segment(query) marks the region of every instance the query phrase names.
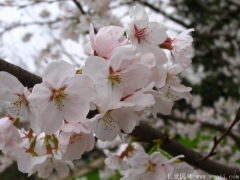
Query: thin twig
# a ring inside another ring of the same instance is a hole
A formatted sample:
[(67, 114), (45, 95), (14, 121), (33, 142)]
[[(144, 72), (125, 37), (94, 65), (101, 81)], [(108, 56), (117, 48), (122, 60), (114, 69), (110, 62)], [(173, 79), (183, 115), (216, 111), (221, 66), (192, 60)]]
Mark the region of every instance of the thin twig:
[(86, 13), (83, 9), (80, 3), (81, 2), (76, 1), (78, 0), (73, 0), (73, 1), (80, 11), (81, 13), (85, 15)]
[[(63, 21), (63, 19), (59, 18), (56, 19), (51, 21), (39, 22), (34, 22), (20, 23), (10, 26), (6, 27), (0, 32), (0, 36), (6, 32), (19, 27), (29, 26), (36, 25), (49, 25), (57, 23)], [(67, 19), (72, 20), (76, 19), (76, 17), (75, 17), (71, 17)]]
[[(160, 118), (161, 118), (165, 121), (170, 120), (176, 122), (186, 123), (189, 124), (193, 124), (197, 122), (200, 124), (200, 127), (208, 128), (216, 130), (223, 133), (225, 132), (227, 128), (222, 125), (215, 125), (211, 123), (207, 122), (197, 121), (194, 119), (185, 119), (178, 117), (176, 117), (172, 115), (165, 115), (160, 114), (156, 115)], [(240, 140), (238, 136), (234, 133), (230, 131), (228, 134), (230, 138), (231, 137), (234, 140), (236, 144), (239, 148), (240, 150)]]
[(240, 121), (240, 106), (238, 110), (238, 111), (233, 121), (226, 131), (223, 133), (219, 139), (217, 139), (216, 135), (213, 140), (214, 140), (214, 144), (211, 150), (207, 156), (206, 154), (206, 156), (199, 159), (197, 160), (199, 161), (203, 161), (216, 154), (215, 149), (216, 149), (218, 145), (231, 130), (236, 123)]

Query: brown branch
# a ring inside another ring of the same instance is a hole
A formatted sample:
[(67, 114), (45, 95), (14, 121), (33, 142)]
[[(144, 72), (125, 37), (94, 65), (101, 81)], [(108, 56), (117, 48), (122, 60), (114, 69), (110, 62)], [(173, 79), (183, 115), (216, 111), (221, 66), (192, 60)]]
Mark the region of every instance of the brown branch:
[[(211, 123), (205, 122), (197, 121), (193, 119), (185, 119), (177, 117), (170, 115), (166, 115), (158, 114), (158, 117), (161, 118), (166, 122), (167, 120), (171, 120), (172, 121), (184, 123), (193, 124), (197, 122), (200, 123), (200, 127), (209, 128), (216, 130), (223, 133), (225, 132), (227, 128), (222, 125), (215, 125)], [(240, 139), (237, 135), (230, 131), (228, 134), (235, 142), (239, 149), (240, 149)]]
[(210, 157), (216, 154), (216, 152), (214, 152), (218, 145), (231, 130), (236, 123), (240, 121), (240, 106), (238, 110), (238, 111), (233, 121), (226, 131), (222, 134), (220, 138), (218, 140), (216, 136), (214, 138), (214, 144), (210, 152), (206, 156), (199, 159), (199, 161), (204, 161)]
[[(197, 160), (203, 156), (199, 153), (187, 148), (174, 140), (161, 144), (161, 148), (173, 156), (175, 156), (183, 154), (185, 156), (182, 160), (193, 166), (202, 170), (206, 171), (207, 173), (217, 175), (224, 174), (227, 176), (225, 177), (232, 175), (239, 175), (240, 177), (240, 169), (232, 167), (230, 167), (208, 159), (200, 162)], [(139, 126), (135, 127), (134, 131), (129, 134), (135, 137), (140, 141), (148, 143), (151, 143), (152, 141), (157, 139), (164, 140), (165, 138), (164, 134), (157, 130), (152, 127), (146, 123), (141, 121)]]
[(78, 0), (73, 0), (73, 1), (80, 11), (81, 13), (85, 15), (86, 13), (83, 9), (80, 3), (81, 2), (76, 1)]
[[(208, 159), (204, 161), (196, 161), (200, 158), (202, 158), (201, 154), (190, 149), (186, 147), (185, 147), (174, 140), (170, 140), (172, 141), (166, 141), (162, 144), (161, 148), (173, 156), (181, 155), (182, 153), (185, 157), (182, 159), (189, 164), (195, 167), (203, 170), (211, 174), (217, 175), (224, 174), (227, 176), (232, 175), (239, 175), (240, 177), (240, 169), (232, 167), (227, 166)], [(39, 83), (43, 80), (40, 77), (28, 72), (25, 70), (17, 66), (11, 64), (1, 59), (0, 60), (0, 71), (5, 71), (10, 73), (15, 76), (26, 86), (31, 87), (35, 84)], [(140, 122), (139, 126), (136, 126), (132, 133), (130, 133), (130, 135), (135, 137), (140, 141), (149, 143), (153, 143), (153, 140), (159, 139), (164, 140), (166, 140), (166, 136), (164, 134), (150, 126), (150, 125), (144, 122)], [(93, 111), (89, 113), (91, 113), (92, 116), (94, 112)], [(239, 117), (240, 115), (238, 115), (238, 119)]]
[(19, 81), (25, 86), (29, 88), (34, 86), (34, 85), (42, 82), (42, 78), (27, 71), (6, 61), (0, 58), (0, 71), (4, 71), (9, 73), (18, 78)]

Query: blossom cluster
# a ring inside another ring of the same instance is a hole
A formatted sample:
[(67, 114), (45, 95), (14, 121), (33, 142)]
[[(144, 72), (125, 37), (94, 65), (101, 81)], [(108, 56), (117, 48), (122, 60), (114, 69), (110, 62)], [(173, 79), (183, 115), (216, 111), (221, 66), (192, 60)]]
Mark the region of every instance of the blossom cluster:
[[(90, 41), (83, 47), (90, 56), (86, 59), (85, 64), (81, 69), (77, 69), (72, 65), (64, 61), (57, 61), (49, 63), (42, 74), (42, 83), (30, 88), (25, 87), (13, 76), (5, 72), (0, 72), (0, 80), (1, 84), (0, 95), (1, 102), (8, 103), (7, 110), (8, 114), (0, 119), (0, 150), (5, 153), (14, 157), (17, 161), (19, 170), (30, 175), (38, 171), (38, 177), (47, 178), (54, 168), (60, 173), (67, 172), (72, 165), (72, 161), (81, 158), (82, 154), (93, 149), (95, 142), (95, 137), (102, 141), (112, 141), (126, 133), (131, 133), (138, 124), (140, 117), (152, 114), (156, 117), (156, 113), (169, 114), (175, 101), (183, 98), (187, 99), (191, 98), (191, 88), (181, 84), (178, 75), (192, 64), (190, 57), (193, 38), (189, 34), (193, 29), (185, 30), (174, 39), (168, 38), (166, 25), (156, 22), (149, 22), (148, 15), (142, 6), (136, 5), (129, 10), (131, 22), (126, 28), (115, 26), (108, 26), (101, 28), (96, 35), (92, 24), (89, 31)], [(169, 160), (158, 152), (148, 155), (146, 153), (140, 152), (129, 161), (131, 168), (126, 173), (122, 179), (139, 179), (141, 172), (152, 172), (141, 178), (162, 176), (166, 180), (166, 172), (173, 172), (174, 167), (170, 165), (176, 158)], [(29, 121), (31, 126), (30, 130), (17, 129), (18, 121)], [(170, 51), (175, 61), (171, 64), (164, 50)], [(90, 111), (98, 111), (92, 118), (87, 116)]]
[(109, 148), (112, 144), (103, 142), (98, 139), (98, 148), (103, 149), (106, 156), (105, 162), (106, 166), (104, 170), (100, 172), (101, 179), (108, 179), (114, 176), (116, 169), (122, 176), (121, 180), (149, 180), (147, 179), (156, 180), (162, 179), (164, 180), (169, 179), (169, 175), (175, 173), (179, 173), (177, 174), (183, 173), (188, 174), (186, 173), (191, 173), (195, 170), (192, 167), (183, 162), (179, 161), (178, 157), (179, 158), (183, 158), (185, 156), (180, 155), (173, 158), (169, 157), (165, 157), (160, 151), (158, 142), (147, 154), (141, 144), (134, 142), (124, 143), (117, 138), (114, 142), (119, 145), (116, 152), (112, 152), (105, 148)]

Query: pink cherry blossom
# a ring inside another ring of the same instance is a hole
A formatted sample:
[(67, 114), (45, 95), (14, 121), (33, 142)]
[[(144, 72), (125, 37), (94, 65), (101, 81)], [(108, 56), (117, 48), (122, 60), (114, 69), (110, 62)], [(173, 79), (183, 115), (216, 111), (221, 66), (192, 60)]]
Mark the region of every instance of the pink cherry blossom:
[(85, 45), (85, 48), (86, 52), (92, 55), (99, 56), (108, 60), (111, 56), (113, 49), (119, 46), (126, 45), (127, 43), (126, 37), (125, 39), (123, 36), (124, 32), (124, 28), (116, 26), (109, 26), (101, 28), (98, 32), (97, 35), (95, 35), (93, 27), (92, 23), (90, 26), (90, 42)]
[(21, 142), (21, 138), (17, 128), (14, 126), (13, 121), (8, 118), (10, 117), (4, 117), (0, 119), (0, 150), (1, 150), (7, 146), (11, 145), (13, 143), (19, 143)]

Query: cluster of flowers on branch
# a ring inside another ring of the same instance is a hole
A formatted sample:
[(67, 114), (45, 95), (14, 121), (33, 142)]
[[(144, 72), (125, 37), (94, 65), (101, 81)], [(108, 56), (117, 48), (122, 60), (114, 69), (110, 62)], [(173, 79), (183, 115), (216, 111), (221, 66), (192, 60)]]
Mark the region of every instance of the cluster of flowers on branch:
[[(21, 84), (17, 78), (5, 72), (0, 72), (0, 80), (1, 84), (0, 95), (1, 102), (8, 103), (7, 110), (9, 114), (0, 119), (0, 147), (1, 151), (16, 158), (20, 171), (30, 174), (38, 172), (39, 177), (47, 178), (54, 168), (60, 173), (68, 172), (68, 167), (73, 165), (71, 161), (81, 158), (82, 154), (93, 149), (95, 142), (95, 137), (102, 141), (112, 141), (126, 133), (131, 133), (138, 124), (141, 117), (152, 113), (155, 117), (157, 113), (170, 114), (174, 101), (184, 98), (187, 99), (191, 98), (191, 88), (181, 84), (177, 75), (192, 64), (189, 57), (191, 53), (192, 38), (189, 34), (193, 29), (186, 30), (173, 39), (167, 36), (167, 27), (157, 22), (149, 22), (147, 13), (139, 4), (130, 9), (131, 22), (126, 28), (114, 26), (102, 27), (95, 35), (94, 26), (90, 25), (90, 42), (85, 45), (85, 49), (90, 55), (81, 69), (77, 69), (72, 65), (64, 61), (52, 62), (46, 67), (42, 75), (42, 82), (29, 89)], [(183, 155), (169, 160), (159, 152), (153, 152), (149, 155), (143, 151), (133, 156), (126, 166), (132, 168), (123, 173), (122, 180), (131, 179), (155, 179), (159, 178), (166, 179), (166, 172), (173, 172), (174, 167), (170, 164)], [(31, 125), (29, 130), (17, 129), (18, 121), (29, 121)], [(176, 61), (172, 65), (163, 49), (170, 51)], [(92, 117), (87, 117), (88, 113), (94, 110), (98, 112)]]

